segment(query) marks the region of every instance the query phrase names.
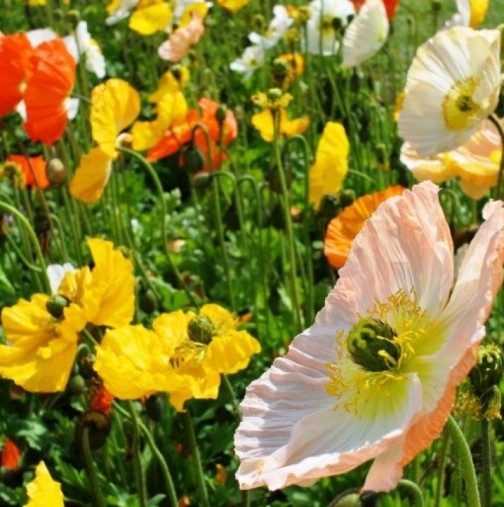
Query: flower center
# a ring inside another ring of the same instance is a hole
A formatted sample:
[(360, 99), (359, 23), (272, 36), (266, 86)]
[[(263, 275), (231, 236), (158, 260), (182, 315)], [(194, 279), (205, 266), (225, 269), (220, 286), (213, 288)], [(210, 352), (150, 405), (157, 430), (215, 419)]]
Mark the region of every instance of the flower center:
[(351, 329), (348, 334), (346, 341), (348, 350), (353, 361), (367, 371), (376, 372), (390, 370), (397, 367), (402, 351), (397, 334), (392, 327), (378, 319), (374, 318), (362, 318)]
[(473, 77), (469, 77), (464, 80), (455, 82), (448, 93), (443, 103), (443, 115), (446, 127), (450, 130), (463, 130), (470, 126), (473, 121), (481, 111), (481, 106), (473, 101), (472, 97), (479, 83), (477, 79)]

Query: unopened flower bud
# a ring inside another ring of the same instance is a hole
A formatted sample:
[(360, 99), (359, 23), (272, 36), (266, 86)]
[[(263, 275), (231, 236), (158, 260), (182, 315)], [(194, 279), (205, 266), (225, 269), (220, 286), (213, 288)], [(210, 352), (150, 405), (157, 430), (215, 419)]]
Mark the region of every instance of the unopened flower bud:
[(225, 121), (227, 113), (227, 106), (224, 104), (220, 104), (217, 109), (216, 114), (216, 118), (219, 123), (223, 123)]
[(46, 308), (50, 315), (57, 319), (61, 318), (64, 312), (64, 308), (69, 307), (69, 300), (63, 296), (56, 294), (52, 295), (46, 303)]
[(148, 314), (150, 314), (158, 310), (158, 306), (156, 297), (154, 293), (151, 289), (147, 289), (139, 294), (139, 306), (141, 310)]
[(288, 75), (289, 71), (289, 66), (288, 62), (284, 59), (280, 58), (276, 58), (273, 62), (272, 69), (272, 73), (274, 77), (278, 80), (280, 80), (284, 78)]
[(214, 327), (211, 321), (204, 314), (200, 314), (191, 319), (188, 325), (188, 333), (191, 340), (195, 342), (207, 344), (211, 341), (214, 331)]
[(52, 187), (56, 188), (60, 188), (65, 182), (67, 178), (67, 173), (64, 165), (62, 161), (58, 158), (52, 158), (47, 162), (46, 171), (47, 178), (51, 184)]
[(356, 197), (355, 192), (351, 189), (347, 189), (342, 191), (341, 191), (339, 195), (339, 200), (341, 208), (345, 208), (349, 206), (355, 201)]
[(364, 503), (362, 501), (360, 494), (354, 490), (350, 490), (342, 493), (331, 502), (328, 507), (364, 507)]
[(170, 70), (174, 78), (179, 82), (183, 75), (182, 66), (179, 64), (175, 64), (177, 65), (173, 65)]
[(83, 447), (84, 429), (88, 430), (89, 447), (93, 450), (103, 447), (110, 432), (111, 428), (110, 418), (102, 412), (95, 410), (91, 410), (82, 414), (77, 423), (76, 428), (75, 439), (81, 448)]
[(499, 384), (503, 373), (503, 364), (501, 352), (497, 346), (492, 344), (481, 346), (478, 350), (478, 357), (476, 366), (471, 371), (469, 374), (469, 378), (474, 389), (477, 392), (483, 393), (495, 386)]
[(210, 173), (201, 172), (195, 175), (194, 175), (192, 179), (191, 178), (192, 186), (195, 188), (203, 189), (207, 188), (210, 184), (212, 179)]
[(72, 9), (68, 11), (67, 16), (68, 21), (74, 29), (76, 28), (80, 20), (80, 13), (77, 9)]
[(74, 375), (70, 380), (68, 387), (70, 391), (71, 394), (76, 396), (80, 395), (85, 391), (86, 387), (86, 383), (84, 378), (80, 375)]
[(191, 146), (193, 147), (188, 147), (184, 154), (184, 166), (190, 173), (195, 174), (202, 170), (205, 165), (205, 159), (204, 155), (200, 149), (195, 146)]

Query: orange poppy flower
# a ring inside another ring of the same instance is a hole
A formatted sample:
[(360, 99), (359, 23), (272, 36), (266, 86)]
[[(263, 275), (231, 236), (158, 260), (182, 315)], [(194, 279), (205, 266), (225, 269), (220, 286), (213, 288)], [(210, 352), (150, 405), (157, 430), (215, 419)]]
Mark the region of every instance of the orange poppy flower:
[(17, 469), (19, 462), (21, 453), (18, 447), (8, 438), (6, 438), (4, 447), (1, 454), (1, 458), (0, 462), (1, 466), (10, 469)]
[[(216, 146), (220, 136), (220, 126), (216, 116), (220, 104), (208, 98), (203, 98), (197, 103), (201, 109), (201, 113), (196, 109), (190, 109), (183, 120), (175, 123), (173, 127), (167, 131), (160, 141), (148, 152), (147, 160), (151, 161), (155, 161), (178, 152), (186, 144), (190, 142), (192, 135), (192, 131), (195, 125), (200, 124), (204, 125), (208, 131), (211, 142), (210, 149), (215, 168), (218, 168), (226, 158), (225, 153), (220, 161), (219, 148)], [(226, 146), (237, 137), (238, 132), (236, 119), (232, 110), (227, 110), (222, 126), (222, 140), (223, 146)], [(207, 145), (203, 132), (198, 129), (194, 137), (195, 146), (201, 150), (205, 158), (206, 163), (202, 171), (210, 171), (209, 157)]]
[(42, 156), (26, 157), (23, 155), (12, 155), (6, 159), (6, 163), (10, 162), (16, 164), (24, 174), (27, 187), (37, 187), (44, 189), (48, 187), (50, 183), (47, 177), (46, 170), (47, 163)]
[(0, 36), (0, 74), (2, 77), (2, 85), (0, 88), (0, 117), (5, 115), (14, 110), (22, 99), (24, 89), (29, 71), (29, 58), (32, 53), (32, 47), (28, 37), (24, 34), (13, 34), (8, 36)]
[[(395, 15), (395, 12), (397, 7), (399, 3), (399, 0), (382, 0), (386, 10), (388, 19), (392, 20)], [(365, 3), (365, 0), (352, 0), (357, 11), (359, 10), (361, 6)]]
[(331, 266), (337, 269), (341, 268), (345, 263), (349, 254), (353, 241), (364, 225), (366, 221), (376, 210), (381, 203), (391, 197), (401, 195), (405, 188), (399, 185), (390, 187), (383, 191), (365, 195), (355, 200), (351, 205), (347, 207), (337, 216), (331, 220), (327, 229), (324, 242), (324, 252)]
[(40, 141), (49, 145), (60, 139), (64, 132), (68, 118), (67, 113), (67, 99), (74, 85), (75, 77), (76, 62), (67, 49), (62, 39), (57, 38), (43, 43), (36, 47), (30, 59), (31, 72), (28, 78), (24, 100), (26, 105), (27, 119), (25, 126), (26, 132), (32, 141)]

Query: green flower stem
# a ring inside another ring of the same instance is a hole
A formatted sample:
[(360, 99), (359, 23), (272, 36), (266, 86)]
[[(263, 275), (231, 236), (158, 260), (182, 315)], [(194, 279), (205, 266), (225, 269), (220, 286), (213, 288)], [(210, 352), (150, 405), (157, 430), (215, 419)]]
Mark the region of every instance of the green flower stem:
[(504, 131), (500, 123), (499, 118), (495, 114), (491, 114), (488, 118), (496, 128), (500, 137), (501, 141), (501, 145), (503, 153), (501, 157), (496, 190), (496, 199), (502, 199), (502, 184), (504, 169)]
[(481, 487), (482, 507), (492, 507), (492, 462), (491, 457), (490, 434), (491, 427), (488, 419), (484, 418), (481, 421), (482, 458)]
[[(305, 261), (306, 266), (305, 289), (307, 304), (307, 319), (310, 323), (314, 321), (314, 278), (313, 267), (312, 250), (310, 238), (310, 223), (306, 216), (303, 221), (304, 227), (303, 226), (306, 257)], [(292, 143), (297, 142), (301, 145), (304, 162), (304, 166), (306, 170), (305, 177), (305, 194), (304, 211), (307, 215), (311, 207), (309, 200), (309, 173), (311, 165), (311, 159), (309, 146), (304, 136), (296, 135), (287, 139), (284, 146), (283, 152), (286, 153), (288, 148)], [(305, 264), (301, 261), (301, 267)]]
[(132, 401), (128, 401), (128, 407), (131, 417), (133, 432), (133, 440), (132, 444), (133, 454), (133, 464), (135, 477), (137, 485), (137, 493), (140, 507), (147, 507), (148, 502), (145, 475), (142, 459), (140, 445), (140, 437), (138, 417)]
[(414, 482), (406, 479), (399, 480), (398, 487), (401, 489), (405, 490), (412, 501), (413, 507), (423, 507), (424, 505), (423, 495), (421, 490), (418, 485)]
[(15, 208), (1, 201), (0, 202), (0, 209), (16, 217), (20, 221), (31, 240), (38, 261), (42, 272), (40, 275), (42, 279), (42, 289), (46, 291), (50, 295), (51, 290), (47, 274), (45, 261), (36, 235), (27, 219)]
[(232, 405), (234, 415), (237, 422), (240, 423), (242, 418), (238, 400), (236, 394), (228, 377), (226, 374), (222, 374), (221, 377), (224, 388), (227, 393)]
[(462, 431), (452, 416), (450, 416), (447, 423), (446, 428), (453, 442), (455, 449), (458, 454), (460, 466), (459, 467), (460, 472), (464, 480), (467, 498), (467, 505), (474, 507), (481, 507), (481, 505), (476, 474), (472, 457), (469, 445)]
[[(220, 201), (220, 190), (218, 178), (212, 178), (212, 186), (213, 190), (212, 199), (213, 212), (217, 231), (217, 235), (221, 252), (222, 262), (224, 268), (230, 301), (230, 305), (233, 311), (236, 311), (236, 307), (232, 281), (232, 275), (226, 248)], [(192, 130), (192, 140), (195, 136), (198, 129), (203, 133), (205, 140), (208, 156), (208, 160), (210, 168), (210, 174), (212, 175), (216, 174), (216, 169), (213, 162), (212, 149), (212, 145), (208, 131), (204, 125), (196, 124)]]
[[(157, 446), (151, 433), (141, 420), (138, 420), (138, 425), (145, 436), (150, 447), (161, 468), (162, 473), (165, 481), (166, 489), (166, 494), (172, 507), (178, 507), (178, 499), (171, 473), (169, 469), (168, 465), (161, 452)], [(131, 415), (127, 412), (116, 402), (114, 402), (114, 408), (122, 415), (131, 419)]]
[(83, 431), (82, 438), (82, 447), (86, 469), (88, 476), (94, 500), (96, 507), (106, 507), (106, 504), (99, 483), (92, 457), (89, 440), (89, 428), (85, 427)]
[(442, 438), (441, 444), (438, 456), (438, 472), (436, 488), (435, 495), (435, 503), (434, 507), (441, 507), (441, 503), (443, 494), (444, 487), (445, 473), (445, 466), (449, 445), (449, 435), (445, 432)]
[(297, 284), (297, 278), (296, 259), (297, 257), (291, 217), (290, 212), (290, 200), (286, 180), (285, 172), (282, 163), (279, 145), (279, 123), (280, 119), (278, 113), (272, 111), (274, 122), (274, 133), (273, 148), (276, 166), (280, 178), (281, 194), (281, 199), (287, 236), (288, 260), (289, 267), (288, 271), (290, 279), (290, 295), (294, 311), (295, 327), (295, 333), (300, 332), (303, 326), (303, 320), (300, 305), (300, 301)]
[(196, 486), (198, 491), (199, 499), (198, 505), (202, 507), (210, 507), (210, 505), (202, 466), (201, 457), (197, 443), (192, 419), (188, 409), (187, 411), (181, 414), (183, 418), (184, 425), (188, 436), (190, 450), (194, 460), (195, 466)]
[(7, 234), (6, 237), (9, 244), (15, 252), (18, 257), (27, 268), (36, 273), (42, 273), (42, 269), (38, 266), (37, 266), (27, 259), (21, 250), (16, 244), (15, 240), (12, 237), (12, 235)]
[(130, 155), (140, 161), (151, 177), (158, 193), (159, 200), (159, 204), (161, 211), (161, 238), (163, 245), (163, 250), (167, 258), (170, 267), (176, 279), (179, 286), (183, 289), (192, 305), (197, 307), (197, 303), (191, 292), (182, 278), (178, 269), (172, 260), (167, 241), (166, 219), (167, 213), (163, 188), (160, 180), (155, 170), (149, 162), (141, 155), (132, 150), (117, 145), (116, 150)]

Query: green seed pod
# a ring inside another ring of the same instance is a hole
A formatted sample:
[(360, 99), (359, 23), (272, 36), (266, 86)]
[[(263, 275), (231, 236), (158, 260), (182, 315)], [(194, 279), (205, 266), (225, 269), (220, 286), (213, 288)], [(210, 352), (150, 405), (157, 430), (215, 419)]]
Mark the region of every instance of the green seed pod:
[(80, 375), (74, 375), (70, 380), (68, 385), (69, 391), (70, 389), (71, 394), (77, 396), (83, 394), (86, 389), (86, 382), (84, 378)]
[(483, 393), (495, 386), (499, 384), (503, 373), (503, 362), (500, 350), (497, 346), (491, 344), (482, 346), (478, 350), (478, 357), (476, 366), (471, 371), (469, 374), (469, 378), (476, 393)]
[(46, 304), (46, 308), (50, 315), (59, 320), (63, 315), (65, 308), (69, 306), (69, 300), (65, 297), (57, 294), (50, 297)]
[(199, 314), (190, 321), (188, 325), (188, 332), (190, 339), (196, 342), (207, 344), (211, 341), (213, 334), (215, 330), (213, 325), (211, 321), (205, 315)]

